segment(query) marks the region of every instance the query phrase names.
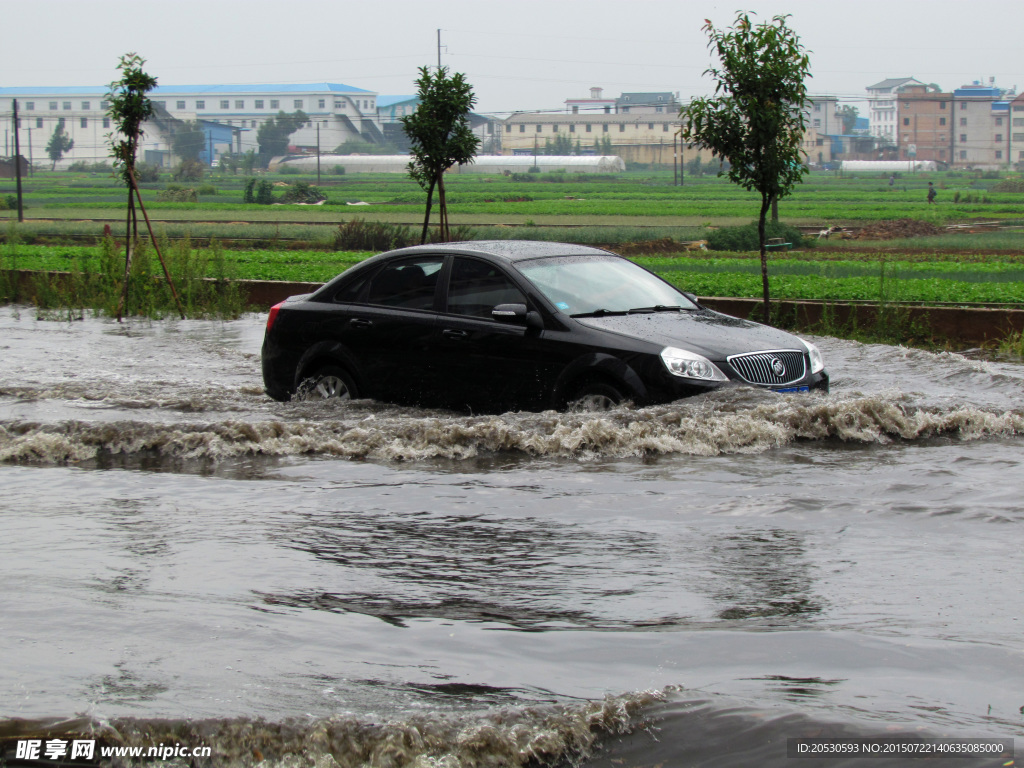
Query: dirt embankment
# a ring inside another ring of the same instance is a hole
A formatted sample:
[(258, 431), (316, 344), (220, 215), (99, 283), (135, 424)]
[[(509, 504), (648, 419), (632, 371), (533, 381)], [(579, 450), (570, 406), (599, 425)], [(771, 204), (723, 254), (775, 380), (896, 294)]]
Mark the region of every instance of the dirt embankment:
[(880, 221), (867, 225), (849, 235), (846, 239), (861, 240), (886, 240), (939, 235), (944, 233), (943, 229), (929, 222), (911, 219), (898, 219), (900, 220)]

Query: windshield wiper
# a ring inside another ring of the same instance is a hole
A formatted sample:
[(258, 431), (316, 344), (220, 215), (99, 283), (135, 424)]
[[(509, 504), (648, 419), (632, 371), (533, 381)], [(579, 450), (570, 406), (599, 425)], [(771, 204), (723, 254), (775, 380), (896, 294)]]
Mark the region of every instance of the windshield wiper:
[(614, 315), (624, 315), (629, 313), (625, 310), (612, 310), (601, 308), (590, 312), (578, 313), (569, 316), (574, 318), (585, 317), (600, 317)]
[(644, 313), (649, 313), (667, 311), (676, 311), (683, 310), (684, 307), (673, 305), (656, 305), (651, 307), (633, 308), (628, 311), (629, 314)]

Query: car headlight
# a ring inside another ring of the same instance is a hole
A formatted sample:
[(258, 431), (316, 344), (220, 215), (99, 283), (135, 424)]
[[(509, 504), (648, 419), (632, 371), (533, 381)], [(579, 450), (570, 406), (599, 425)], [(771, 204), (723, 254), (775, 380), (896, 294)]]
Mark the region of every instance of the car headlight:
[(661, 351), (661, 357), (669, 372), (675, 376), (706, 381), (727, 381), (728, 377), (708, 359), (698, 354), (678, 348), (667, 347)]
[(813, 374), (820, 372), (824, 369), (824, 363), (821, 353), (815, 345), (803, 339), (800, 339), (807, 349), (809, 356), (811, 370), (809, 371)]

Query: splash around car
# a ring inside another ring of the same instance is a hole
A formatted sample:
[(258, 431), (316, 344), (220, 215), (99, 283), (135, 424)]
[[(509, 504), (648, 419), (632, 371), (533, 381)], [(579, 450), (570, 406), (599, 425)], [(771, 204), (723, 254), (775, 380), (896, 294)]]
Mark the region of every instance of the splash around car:
[(577, 408), (603, 409), (630, 400), (638, 406), (668, 402), (723, 386), (748, 385), (781, 392), (828, 391), (829, 380), (820, 352), (812, 343), (778, 329), (715, 312), (650, 271), (610, 251), (582, 245), (512, 240), (447, 243), (411, 247), (382, 253), (352, 267), (311, 294), (290, 297), (270, 309), (261, 356), (265, 392), (281, 402), (295, 397), (372, 398), (391, 402), (489, 412)]

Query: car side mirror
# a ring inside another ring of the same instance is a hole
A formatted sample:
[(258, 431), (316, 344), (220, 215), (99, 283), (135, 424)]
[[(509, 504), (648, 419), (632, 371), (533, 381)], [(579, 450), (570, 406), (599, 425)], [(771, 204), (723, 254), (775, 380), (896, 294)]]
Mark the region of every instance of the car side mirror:
[(495, 321), (527, 326), (525, 327), (538, 330), (543, 328), (543, 321), (539, 313), (534, 311), (528, 311), (527, 304), (499, 304), (492, 309), (491, 316)]
[(690, 292), (682, 291), (682, 294), (693, 303), (699, 307), (701, 306), (696, 295)]

